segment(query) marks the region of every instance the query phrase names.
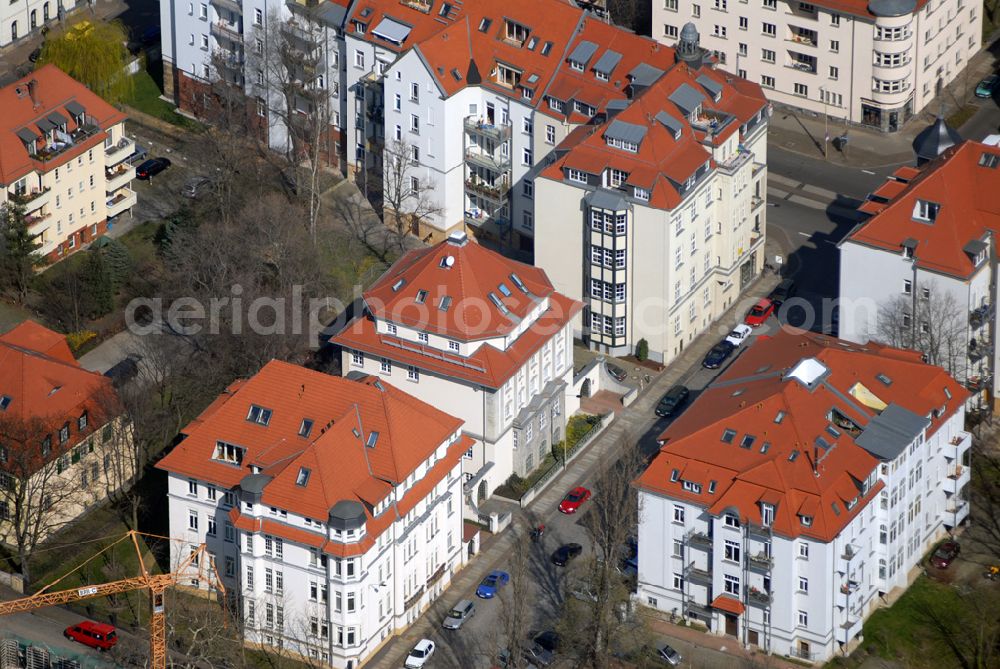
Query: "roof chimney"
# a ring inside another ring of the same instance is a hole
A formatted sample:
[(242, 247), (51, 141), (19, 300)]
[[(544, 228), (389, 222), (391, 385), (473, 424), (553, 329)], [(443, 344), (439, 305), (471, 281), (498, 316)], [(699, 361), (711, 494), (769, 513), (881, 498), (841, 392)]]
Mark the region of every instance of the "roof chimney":
[(39, 107), (39, 103), (36, 96), (37, 80), (33, 78), (27, 82), (28, 93), (32, 101), (33, 109), (37, 109)]
[(464, 246), (468, 241), (468, 236), (466, 232), (459, 230), (451, 233), (447, 239), (448, 243), (458, 246)]

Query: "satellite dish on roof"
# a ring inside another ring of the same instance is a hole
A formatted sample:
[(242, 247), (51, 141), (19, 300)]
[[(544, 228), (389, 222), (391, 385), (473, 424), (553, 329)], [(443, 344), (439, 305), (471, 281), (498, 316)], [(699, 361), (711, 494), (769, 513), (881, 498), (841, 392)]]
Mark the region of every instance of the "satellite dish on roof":
[(444, 260), (445, 266), (450, 268), (454, 265), (455, 261), (455, 257), (450, 255), (446, 256)]

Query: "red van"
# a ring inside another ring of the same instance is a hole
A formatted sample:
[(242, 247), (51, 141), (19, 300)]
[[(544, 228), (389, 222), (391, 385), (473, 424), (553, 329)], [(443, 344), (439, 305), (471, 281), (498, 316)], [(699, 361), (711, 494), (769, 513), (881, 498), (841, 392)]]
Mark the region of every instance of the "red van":
[(108, 650), (118, 643), (118, 639), (115, 628), (108, 624), (87, 621), (83, 621), (67, 628), (63, 633), (66, 638), (103, 651)]

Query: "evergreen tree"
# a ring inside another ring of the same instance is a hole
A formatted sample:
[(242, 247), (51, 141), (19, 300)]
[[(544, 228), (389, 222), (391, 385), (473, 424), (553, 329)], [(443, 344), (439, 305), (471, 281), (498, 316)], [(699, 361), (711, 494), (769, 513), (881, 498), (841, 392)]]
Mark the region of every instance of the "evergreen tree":
[(2, 275), (3, 289), (9, 292), (20, 305), (25, 302), (34, 274), (34, 268), (43, 261), (36, 251), (42, 246), (36, 241), (37, 235), (29, 232), (23, 205), (10, 200), (0, 209), (0, 275)]
[(111, 273), (100, 252), (90, 252), (87, 261), (84, 278), (88, 291), (88, 300), (91, 313), (97, 317), (103, 316), (111, 312), (114, 307), (114, 287)]
[(118, 239), (106, 237), (107, 241), (99, 250), (112, 282), (113, 287), (117, 292), (126, 282), (132, 269), (132, 259), (127, 246)]

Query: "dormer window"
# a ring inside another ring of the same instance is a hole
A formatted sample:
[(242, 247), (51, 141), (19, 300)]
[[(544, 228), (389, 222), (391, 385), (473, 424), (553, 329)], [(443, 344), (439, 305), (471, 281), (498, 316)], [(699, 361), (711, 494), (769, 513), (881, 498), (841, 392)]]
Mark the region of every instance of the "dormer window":
[(677, 482), (679, 479), (679, 473), (680, 473), (678, 469), (673, 469), (671, 473), (670, 481), (673, 482)]
[(355, 33), (360, 34), (365, 34), (367, 26), (367, 24), (363, 22), (359, 21), (354, 21), (354, 29)]
[(247, 420), (258, 424), (264, 426), (268, 425), (272, 414), (272, 410), (256, 405), (251, 405), (247, 416)]
[(584, 67), (583, 63), (577, 62), (579, 61), (569, 60), (569, 65), (572, 70), (580, 72), (584, 72)]
[(736, 435), (736, 431), (732, 429), (726, 429), (721, 437), (721, 441), (728, 444), (732, 443)]
[(770, 527), (773, 523), (774, 519), (775, 507), (771, 504), (762, 502), (760, 505), (761, 507), (761, 519), (763, 527)]
[(564, 104), (562, 101), (550, 96), (549, 95), (548, 101), (549, 107), (555, 111), (562, 112), (564, 111)]
[(423, 304), (428, 296), (428, 292), (422, 289), (420, 291), (419, 289), (415, 298), (415, 302), (419, 304)]
[(935, 221), (940, 208), (939, 204), (923, 200), (917, 200), (914, 206), (913, 213), (913, 219), (920, 221), (931, 222)]
[(521, 47), (527, 39), (530, 33), (530, 29), (509, 19), (505, 19), (504, 32), (503, 36), (504, 40)]
[(684, 490), (697, 494), (701, 494), (701, 486), (700, 484), (688, 481), (683, 481), (682, 484)]
[(610, 168), (605, 173), (605, 177), (606, 185), (613, 188), (618, 188), (626, 182), (629, 176), (629, 173), (621, 170)]
[(813, 516), (802, 515), (799, 517), (801, 523), (804, 527), (808, 527), (812, 525), (813, 521)]
[(498, 62), (494, 71), (494, 81), (501, 85), (509, 88), (513, 88), (519, 84), (522, 73), (521, 71)]
[(219, 461), (241, 466), (245, 452), (244, 448), (218, 440), (213, 459)]
[(650, 192), (645, 189), (636, 187), (634, 190), (634, 197), (639, 200), (648, 201), (650, 197)]

